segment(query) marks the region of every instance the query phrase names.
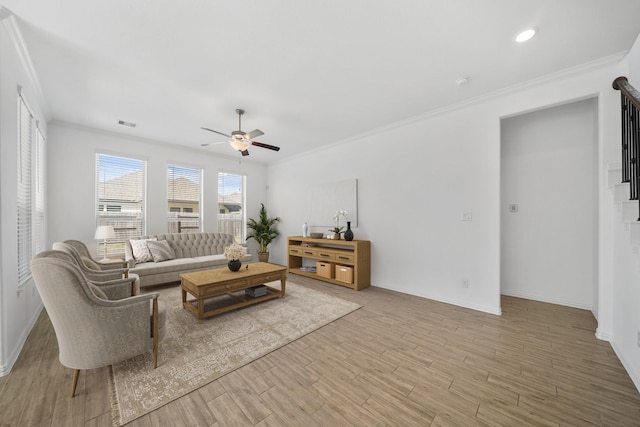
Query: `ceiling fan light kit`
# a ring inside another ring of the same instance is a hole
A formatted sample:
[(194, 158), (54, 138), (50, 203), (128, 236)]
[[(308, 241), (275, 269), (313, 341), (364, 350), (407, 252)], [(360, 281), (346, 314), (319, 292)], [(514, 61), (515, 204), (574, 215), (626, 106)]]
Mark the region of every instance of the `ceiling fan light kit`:
[[(240, 152), (244, 156), (249, 155), (248, 148), (251, 145), (276, 151), (279, 151), (279, 147), (254, 141), (251, 140), (254, 138), (264, 134), (261, 130), (257, 129), (247, 133), (241, 130), (241, 121), (242, 115), (246, 112), (242, 109), (237, 109), (235, 110), (238, 115), (238, 130), (232, 131), (230, 135), (205, 127), (200, 128), (226, 137), (231, 140), (227, 141), (233, 149)], [(201, 146), (207, 146), (219, 143), (205, 143)]]

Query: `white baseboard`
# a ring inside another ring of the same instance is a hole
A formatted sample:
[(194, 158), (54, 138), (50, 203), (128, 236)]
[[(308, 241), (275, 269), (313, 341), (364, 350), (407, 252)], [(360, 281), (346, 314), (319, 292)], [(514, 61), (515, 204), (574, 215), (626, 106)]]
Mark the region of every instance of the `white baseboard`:
[(632, 364), (628, 362), (628, 360), (624, 357), (624, 353), (617, 347), (615, 341), (609, 341), (615, 353), (630, 377), (639, 393), (640, 391), (640, 372), (634, 369)]
[(562, 300), (551, 298), (546, 297), (539, 295), (535, 295), (527, 293), (509, 290), (501, 289), (501, 294), (503, 295), (527, 299), (542, 302), (566, 306), (574, 308), (582, 309), (591, 311), (593, 314), (593, 307), (582, 303), (578, 303), (573, 301)]
[(441, 302), (475, 310), (498, 316), (502, 314), (500, 306), (496, 307), (490, 307), (482, 305), (472, 304), (465, 300), (454, 299), (433, 294), (417, 292), (413, 289), (410, 290), (399, 287), (384, 287), (377, 285), (374, 286), (386, 289), (399, 292), (406, 294)]
[(30, 320), (27, 326), (23, 331), (20, 337), (19, 341), (11, 353), (6, 363), (0, 366), (0, 377), (7, 375), (10, 373), (16, 361), (19, 356), (30, 333), (38, 319), (38, 318), (44, 306), (40, 302), (40, 307), (35, 311), (34, 315)]

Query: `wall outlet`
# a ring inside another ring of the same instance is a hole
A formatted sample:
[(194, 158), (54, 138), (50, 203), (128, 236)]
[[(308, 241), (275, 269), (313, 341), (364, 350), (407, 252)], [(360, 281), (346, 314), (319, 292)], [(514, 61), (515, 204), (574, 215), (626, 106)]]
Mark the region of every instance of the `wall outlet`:
[[(462, 287), (465, 288), (469, 288), (469, 280), (467, 279), (463, 279), (462, 282)], [(640, 332), (639, 335), (640, 337)], [(639, 339), (640, 341), (640, 338)]]

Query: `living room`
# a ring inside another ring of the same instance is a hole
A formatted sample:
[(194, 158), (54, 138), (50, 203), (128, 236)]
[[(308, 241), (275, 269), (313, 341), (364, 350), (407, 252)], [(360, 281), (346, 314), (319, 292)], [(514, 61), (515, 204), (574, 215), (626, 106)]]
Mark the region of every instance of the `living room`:
[[(501, 218), (508, 214), (501, 193), (501, 122), (507, 118), (589, 99), (597, 99), (597, 184), (597, 274), (585, 307), (581, 295), (561, 300), (556, 292), (537, 296), (542, 300), (591, 310), (598, 321), (597, 337), (609, 341), (637, 387), (640, 383), (640, 349), (637, 345), (640, 316), (637, 305), (640, 298), (637, 250), (629, 243), (628, 232), (618, 217), (607, 179), (608, 165), (619, 161), (620, 117), (619, 92), (612, 90), (611, 81), (623, 74), (638, 88), (640, 84), (640, 43), (637, 39), (630, 50), (567, 69), (493, 93), (384, 124), (373, 132), (362, 132), (293, 156), (274, 157), (263, 163), (231, 154), (211, 154), (196, 144), (192, 147), (96, 128), (88, 124), (46, 120), (41, 103), (42, 90), (17, 49), (7, 19), (19, 30), (21, 23), (5, 11), (0, 39), (1, 72), (0, 76), (2, 191), (1, 224), (2, 250), (0, 374), (7, 374), (18, 355), (42, 306), (32, 285), (17, 290), (13, 266), (17, 264), (14, 207), (16, 180), (16, 87), (20, 85), (46, 136), (47, 245), (72, 237), (89, 244), (94, 242), (96, 153), (124, 155), (147, 160), (146, 230), (150, 233), (166, 230), (166, 164), (170, 162), (203, 168), (203, 231), (217, 231), (217, 176), (220, 171), (246, 175), (247, 217), (256, 217), (261, 202), (266, 204), (270, 214), (282, 217), (280, 238), (271, 244), (271, 261), (286, 266), (286, 235), (299, 235), (308, 213), (304, 203), (306, 191), (315, 184), (358, 179), (358, 227), (354, 229), (355, 237), (372, 241), (372, 286), (460, 306), (499, 316), (501, 312)], [(460, 221), (464, 212), (472, 213), (472, 221)], [(245, 119), (247, 129), (252, 128), (249, 114)], [(38, 76), (47, 72), (34, 66)], [(462, 279), (468, 280), (468, 288), (461, 286)], [(289, 113), (295, 122), (295, 109)]]

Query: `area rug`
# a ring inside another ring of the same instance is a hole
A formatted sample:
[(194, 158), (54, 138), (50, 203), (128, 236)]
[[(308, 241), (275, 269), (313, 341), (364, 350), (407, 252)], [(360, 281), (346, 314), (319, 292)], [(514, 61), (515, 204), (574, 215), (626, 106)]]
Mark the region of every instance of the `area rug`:
[[(299, 285), (287, 283), (285, 296), (206, 319), (200, 324), (192, 313), (182, 308), (180, 287), (160, 290), (160, 299), (167, 305), (166, 336), (160, 341), (158, 367), (154, 370), (151, 353), (144, 354), (111, 366), (111, 390), (114, 425), (123, 425), (209, 383), (214, 380), (361, 307), (357, 304)], [(269, 285), (279, 289), (279, 281)]]

